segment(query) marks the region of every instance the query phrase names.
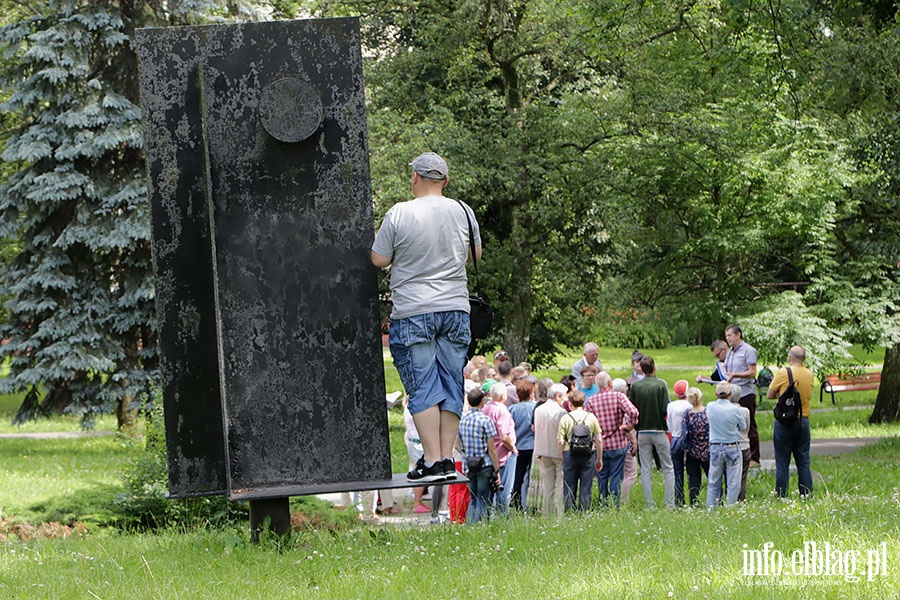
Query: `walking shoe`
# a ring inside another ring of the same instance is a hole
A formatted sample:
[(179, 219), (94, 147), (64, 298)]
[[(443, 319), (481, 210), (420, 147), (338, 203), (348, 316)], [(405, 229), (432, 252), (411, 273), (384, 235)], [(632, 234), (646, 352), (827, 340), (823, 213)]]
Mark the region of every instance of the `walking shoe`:
[(441, 463), (444, 474), (447, 480), (457, 479), (457, 472), (453, 460), (449, 458), (444, 458), (446, 459), (442, 459)]
[(447, 479), (444, 473), (442, 461), (437, 461), (430, 467), (426, 467), (423, 458), (416, 462), (416, 467), (407, 473), (407, 480), (413, 482), (441, 482)]

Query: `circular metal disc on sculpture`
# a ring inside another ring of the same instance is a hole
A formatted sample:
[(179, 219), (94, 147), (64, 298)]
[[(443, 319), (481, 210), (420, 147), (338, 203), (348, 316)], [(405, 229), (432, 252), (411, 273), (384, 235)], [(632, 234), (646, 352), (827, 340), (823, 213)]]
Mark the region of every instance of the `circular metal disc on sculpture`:
[(321, 99), (310, 84), (294, 77), (287, 77), (275, 81), (264, 88), (260, 98), (260, 120), (265, 130), (274, 138), (282, 142), (293, 143), (308, 139), (319, 127), (323, 120), (323, 108)]

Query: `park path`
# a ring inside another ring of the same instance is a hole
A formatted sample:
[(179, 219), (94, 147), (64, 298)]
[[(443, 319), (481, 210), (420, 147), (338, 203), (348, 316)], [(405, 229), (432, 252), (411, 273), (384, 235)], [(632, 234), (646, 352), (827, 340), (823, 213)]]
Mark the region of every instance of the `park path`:
[[(813, 455), (838, 455), (854, 452), (866, 445), (877, 443), (882, 437), (867, 437), (863, 438), (838, 438), (822, 439), (812, 438), (811, 442), (810, 453)], [(760, 441), (760, 454), (762, 459), (767, 459), (774, 460), (773, 441)]]
[(0, 433), (0, 439), (57, 439), (104, 436), (114, 435), (118, 432), (110, 431), (76, 431), (72, 432), (36, 432), (14, 433)]

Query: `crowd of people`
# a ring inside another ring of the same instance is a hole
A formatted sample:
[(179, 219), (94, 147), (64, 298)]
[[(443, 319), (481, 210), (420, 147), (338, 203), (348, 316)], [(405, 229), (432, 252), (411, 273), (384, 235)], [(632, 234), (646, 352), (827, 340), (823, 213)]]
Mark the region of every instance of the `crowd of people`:
[[(511, 509), (560, 516), (566, 511), (591, 510), (596, 479), (598, 504), (617, 507), (627, 499), (640, 471), (644, 502), (653, 508), (652, 474), (655, 469), (662, 472), (665, 507), (702, 504), (709, 508), (745, 500), (747, 473), (759, 465), (759, 439), (755, 424), (756, 351), (744, 341), (739, 326), (729, 325), (724, 340), (717, 340), (710, 348), (717, 361), (710, 377), (698, 377), (695, 384), (712, 383), (715, 396), (705, 405), (703, 390), (681, 379), (671, 388), (657, 376), (655, 360), (636, 351), (631, 358), (633, 371), (627, 379), (614, 378), (602, 368), (596, 343), (585, 344), (584, 355), (559, 382), (535, 377), (526, 362), (514, 367), (505, 351), (496, 352), (492, 365), (482, 356), (472, 357), (464, 371), (467, 405), (461, 420), (457, 445), (469, 483), (470, 500), (467, 521), (476, 522), (488, 515), (507, 515)], [(813, 491), (809, 461), (809, 406), (814, 376), (803, 364), (806, 352), (797, 345), (789, 353), (788, 362), (802, 400), (802, 418), (794, 429), (775, 421), (776, 493), (787, 495), (788, 468), (792, 455), (797, 465), (800, 495), (806, 496)], [(773, 399), (789, 385), (786, 369), (781, 369), (770, 384), (767, 395)], [(704, 474), (708, 480), (706, 498), (699, 497)]]
[[(636, 352), (632, 358), (633, 373), (626, 379), (614, 379), (603, 369), (597, 344), (589, 342), (571, 372), (558, 382), (537, 379), (525, 363), (514, 368), (507, 352), (498, 351), (491, 366), (483, 356), (467, 359), (472, 342), (466, 263), (478, 260), (483, 252), (479, 227), (471, 207), (442, 195), (450, 177), (446, 160), (428, 151), (410, 162), (412, 200), (395, 204), (387, 211), (370, 250), (373, 266), (390, 269), (391, 311), (388, 343), (406, 393), (407, 422), (416, 435), (407, 482), (420, 486), (454, 481), (458, 476), (454, 452), (460, 452), (469, 483), (468, 521), (475, 522), (485, 515), (508, 513), (510, 509), (529, 510), (529, 503), (545, 514), (561, 514), (563, 510), (586, 510), (591, 506), (593, 481), (596, 477), (602, 503), (618, 506), (629, 494), (640, 466), (645, 502), (653, 506), (651, 477), (654, 466), (662, 471), (666, 507), (684, 503), (684, 471), (688, 474), (690, 502), (698, 502), (701, 472), (709, 478), (706, 506), (718, 506), (725, 487), (725, 502), (731, 504), (744, 497), (747, 470), (760, 463), (759, 440), (755, 418), (756, 349), (743, 341), (740, 326), (729, 325), (724, 338), (710, 347), (718, 362), (710, 378), (697, 379), (716, 384), (716, 400), (704, 407), (702, 390), (679, 380), (672, 389), (656, 375), (655, 360)], [(786, 494), (789, 459), (793, 455), (798, 467), (800, 494), (813, 492), (809, 463), (809, 403), (814, 377), (803, 365), (805, 351), (797, 345), (789, 353), (789, 368), (779, 371), (768, 388), (770, 398), (794, 383), (801, 396), (802, 416), (794, 426), (775, 424), (776, 492)], [(542, 487), (539, 504), (529, 498), (529, 489), (538, 487)]]

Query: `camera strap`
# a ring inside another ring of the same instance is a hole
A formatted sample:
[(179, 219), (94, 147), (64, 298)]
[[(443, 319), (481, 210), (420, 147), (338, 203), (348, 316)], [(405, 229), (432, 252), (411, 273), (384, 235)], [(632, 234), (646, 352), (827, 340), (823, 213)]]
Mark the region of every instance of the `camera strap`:
[(473, 259), (473, 267), (475, 279), (475, 291), (480, 298), (482, 295), (478, 281), (477, 263), (476, 248), (474, 242), (474, 230), (469, 212), (464, 203), (457, 199), (456, 202), (458, 202), (463, 209), (466, 216), (468, 227), (470, 252)]

